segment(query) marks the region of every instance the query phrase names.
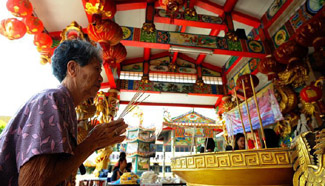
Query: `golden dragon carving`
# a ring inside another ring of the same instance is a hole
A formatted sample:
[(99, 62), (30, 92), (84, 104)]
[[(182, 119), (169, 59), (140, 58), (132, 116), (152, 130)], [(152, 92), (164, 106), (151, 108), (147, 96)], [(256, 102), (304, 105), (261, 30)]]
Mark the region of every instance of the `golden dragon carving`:
[(294, 162), (293, 167), (294, 171), (295, 171), (293, 179), (293, 186), (303, 186), (307, 185), (320, 186), (325, 186), (325, 129), (321, 130), (323, 131), (317, 132), (306, 132), (297, 137), (297, 139), (294, 145), (295, 152), (291, 155)]

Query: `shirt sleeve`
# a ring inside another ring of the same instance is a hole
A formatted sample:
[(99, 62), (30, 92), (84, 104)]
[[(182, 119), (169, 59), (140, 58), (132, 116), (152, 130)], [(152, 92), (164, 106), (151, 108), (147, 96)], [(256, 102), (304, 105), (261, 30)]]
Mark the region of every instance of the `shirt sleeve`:
[(23, 165), (33, 157), (37, 155), (61, 153), (73, 154), (74, 139), (69, 131), (71, 126), (65, 121), (69, 121), (69, 120), (65, 113), (68, 108), (67, 102), (64, 97), (51, 92), (37, 97), (26, 106), (23, 112), (25, 118), (27, 118), (25, 122), (18, 128), (18, 134), (16, 150), (16, 158), (18, 173), (22, 165)]

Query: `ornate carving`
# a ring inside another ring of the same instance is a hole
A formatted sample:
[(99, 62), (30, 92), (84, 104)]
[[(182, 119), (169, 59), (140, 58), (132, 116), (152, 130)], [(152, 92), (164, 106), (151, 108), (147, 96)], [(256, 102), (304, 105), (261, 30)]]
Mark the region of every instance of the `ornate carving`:
[(274, 82), (277, 85), (283, 86), (291, 84), (294, 88), (300, 87), (300, 86), (304, 85), (307, 80), (309, 79), (308, 74), (309, 73), (308, 68), (303, 65), (298, 64), (291, 68), (287, 68), (285, 71), (278, 73), (278, 75), (279, 79)]
[(250, 151), (250, 152), (246, 151), (238, 152), (222, 153), (206, 154), (198, 156), (197, 155), (175, 158), (172, 159), (172, 163), (171, 167), (174, 169), (202, 168), (212, 168), (229, 167), (227, 168), (236, 167), (240, 167), (244, 168), (244, 167), (248, 168), (252, 166), (269, 165), (291, 165), (291, 158), (290, 160), (291, 153), (286, 149), (275, 149), (277, 150), (262, 149), (255, 152)]
[(292, 157), (293, 157), (295, 162), (293, 167), (295, 171), (293, 181), (293, 186), (308, 185), (325, 185), (325, 166), (324, 162), (325, 158), (325, 128), (320, 132), (307, 132), (302, 134), (298, 137), (294, 146), (295, 150)]
[(291, 111), (292, 109), (296, 108), (298, 101), (297, 95), (296, 94), (290, 87), (286, 86), (275, 86), (276, 92), (276, 96), (279, 103), (280, 109), (282, 113), (287, 113)]

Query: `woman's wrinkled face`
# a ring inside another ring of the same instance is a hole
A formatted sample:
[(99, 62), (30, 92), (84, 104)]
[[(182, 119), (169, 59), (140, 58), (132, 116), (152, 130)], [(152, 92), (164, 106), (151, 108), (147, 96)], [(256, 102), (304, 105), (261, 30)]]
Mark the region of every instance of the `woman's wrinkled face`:
[(95, 58), (93, 58), (89, 64), (85, 66), (79, 68), (79, 77), (77, 81), (80, 92), (85, 100), (90, 98), (91, 97), (95, 97), (97, 93), (100, 88), (103, 79), (100, 73), (102, 71), (100, 62)]
[(237, 144), (240, 150), (243, 149), (245, 149), (245, 138), (244, 137), (240, 137), (237, 141)]

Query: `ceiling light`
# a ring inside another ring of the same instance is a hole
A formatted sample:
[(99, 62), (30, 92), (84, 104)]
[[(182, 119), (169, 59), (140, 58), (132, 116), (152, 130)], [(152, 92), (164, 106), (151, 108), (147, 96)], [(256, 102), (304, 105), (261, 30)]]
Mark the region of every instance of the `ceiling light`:
[(206, 54), (211, 55), (213, 54), (213, 50), (208, 49), (192, 48), (183, 47), (175, 46), (171, 46), (169, 50), (171, 52), (176, 52), (191, 53), (202, 53)]

